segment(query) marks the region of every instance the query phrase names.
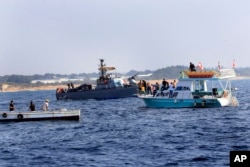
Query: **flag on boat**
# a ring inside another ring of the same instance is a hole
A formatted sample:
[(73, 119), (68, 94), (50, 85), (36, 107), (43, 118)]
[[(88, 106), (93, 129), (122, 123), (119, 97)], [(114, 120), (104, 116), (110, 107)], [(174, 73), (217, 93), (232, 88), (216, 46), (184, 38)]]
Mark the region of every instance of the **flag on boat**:
[(198, 67), (200, 71), (204, 70), (204, 68), (201, 62), (199, 62), (198, 65)]
[(232, 67), (235, 68), (236, 66), (235, 60), (233, 60), (233, 64)]
[(221, 68), (220, 63), (219, 61), (218, 63), (218, 70), (219, 72)]

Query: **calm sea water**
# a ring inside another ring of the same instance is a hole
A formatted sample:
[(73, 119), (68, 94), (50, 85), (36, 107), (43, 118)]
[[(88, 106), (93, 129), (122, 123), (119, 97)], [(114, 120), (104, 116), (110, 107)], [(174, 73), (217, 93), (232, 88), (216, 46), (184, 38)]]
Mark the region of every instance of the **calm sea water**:
[(250, 87), (250, 80), (238, 80), (231, 83), (238, 88), (237, 95), (240, 105), (239, 107), (230, 107), (211, 109), (158, 109), (146, 108), (141, 100), (137, 98), (130, 98), (99, 101), (94, 100), (78, 101), (57, 101), (55, 97), (55, 91), (29, 91), (6, 93), (0, 93), (0, 110), (8, 110), (9, 101), (14, 99), (16, 110), (27, 110), (30, 100), (34, 101), (37, 109), (40, 109), (42, 104), (45, 99), (50, 99), (50, 109), (62, 108), (75, 109), (81, 109), (81, 117), (80, 121), (41, 121), (9, 123), (0, 123), (0, 162), (1, 166), (9, 166), (13, 167), (18, 166), (37, 166), (41, 167), (56, 166), (83, 166), (104, 167), (131, 166), (135, 167), (156, 166), (192, 166), (196, 167), (207, 166), (229, 166), (229, 152), (233, 150), (250, 150)]

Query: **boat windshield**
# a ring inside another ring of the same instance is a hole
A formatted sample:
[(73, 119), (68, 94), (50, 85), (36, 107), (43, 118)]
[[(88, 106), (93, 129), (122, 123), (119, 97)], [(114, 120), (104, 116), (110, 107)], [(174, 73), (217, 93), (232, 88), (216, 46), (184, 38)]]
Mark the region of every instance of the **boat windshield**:
[(183, 91), (190, 90), (190, 88), (186, 86), (177, 86), (175, 90), (178, 91)]

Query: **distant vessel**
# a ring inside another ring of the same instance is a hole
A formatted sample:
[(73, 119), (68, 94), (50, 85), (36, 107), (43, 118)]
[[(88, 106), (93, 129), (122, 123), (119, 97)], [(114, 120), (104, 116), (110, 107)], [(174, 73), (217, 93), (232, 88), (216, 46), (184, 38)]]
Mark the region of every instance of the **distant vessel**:
[(53, 120), (79, 120), (80, 118), (80, 110), (72, 110), (60, 109), (62, 110), (44, 111), (10, 111), (2, 111), (0, 112), (1, 116), (0, 118), (0, 122), (19, 121), (28, 121)]
[(159, 91), (154, 95), (144, 95), (138, 96), (143, 100), (147, 107), (160, 108), (207, 108), (229, 106), (237, 106), (238, 104), (237, 97), (233, 96), (230, 79), (231, 78), (236, 76), (234, 69), (222, 69), (218, 72), (214, 71), (184, 71), (182, 72), (177, 85), (175, 89), (172, 91), (169, 90)]
[(100, 66), (98, 70), (99, 70), (100, 74), (95, 86), (93, 85), (84, 83), (77, 87), (76, 88), (70, 87), (66, 90), (62, 88), (57, 88), (56, 92), (56, 96), (57, 100), (66, 99), (78, 100), (81, 99), (114, 99), (118, 98), (135, 97), (137, 96), (138, 89), (137, 84), (134, 77), (131, 77), (127, 79), (124, 79), (120, 77), (118, 77), (111, 73), (111, 71), (115, 70), (115, 67), (109, 67), (104, 64), (104, 60), (100, 58)]

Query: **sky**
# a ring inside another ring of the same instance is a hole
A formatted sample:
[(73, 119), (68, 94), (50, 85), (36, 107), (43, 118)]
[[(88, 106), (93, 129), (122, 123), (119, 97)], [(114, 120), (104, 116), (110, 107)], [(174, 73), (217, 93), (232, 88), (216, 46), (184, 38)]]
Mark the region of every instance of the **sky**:
[(121, 0), (0, 0), (0, 75), (29, 75), (51, 73), (59, 74), (86, 73), (98, 72), (99, 59), (104, 59), (107, 66), (115, 66), (117, 72), (124, 73), (134, 70), (140, 71), (149, 70), (155, 70), (171, 66), (182, 65), (188, 66), (191, 61), (197, 66), (200, 61), (204, 67), (217, 67), (219, 61), (221, 66), (231, 68), (235, 59), (236, 67), (250, 67), (250, 41), (250, 0), (244, 0)]

